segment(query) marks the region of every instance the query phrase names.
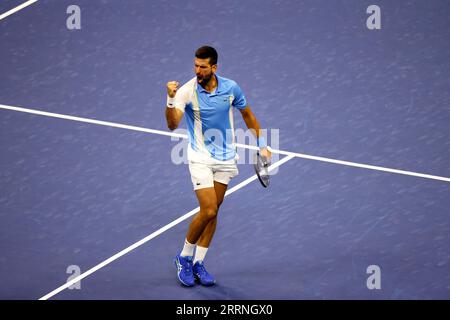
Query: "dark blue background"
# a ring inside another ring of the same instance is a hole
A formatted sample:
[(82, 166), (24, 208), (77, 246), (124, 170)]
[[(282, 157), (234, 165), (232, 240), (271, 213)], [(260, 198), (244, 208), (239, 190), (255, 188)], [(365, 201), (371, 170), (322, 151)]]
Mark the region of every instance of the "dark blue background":
[[(42, 0), (0, 21), (0, 104), (22, 107), (164, 130), (165, 83), (170, 80), (184, 82), (193, 77), (193, 53), (198, 46), (209, 43), (219, 50), (219, 74), (238, 81), (262, 126), (281, 130), (279, 149), (448, 177), (450, 173), (450, 3), (444, 0), (416, 1), (323, 1), (158, 1)], [(54, 298), (63, 299), (450, 299), (450, 208), (450, 189), (446, 182), (341, 166), (296, 158), (283, 165), (266, 191), (256, 181), (226, 198), (221, 210), (218, 229), (205, 263), (219, 281), (214, 288), (183, 288), (178, 285), (171, 259), (181, 248), (188, 223), (184, 222), (83, 280), (81, 290), (65, 290)], [(174, 166), (169, 159), (174, 143), (167, 137), (28, 114), (0, 109), (0, 299), (36, 299), (65, 283), (67, 265), (78, 264), (83, 272), (198, 206), (186, 166)], [(382, 30), (366, 29), (366, 8), (373, 3), (381, 6)], [(66, 29), (66, 8), (72, 4), (80, 5), (82, 30)], [(366, 268), (375, 263), (382, 270), (382, 290), (368, 290)], [(233, 185), (253, 175), (252, 168), (243, 164)], [(24, 1), (1, 1), (0, 12), (5, 12)], [(237, 127), (245, 127), (238, 111), (235, 115)]]

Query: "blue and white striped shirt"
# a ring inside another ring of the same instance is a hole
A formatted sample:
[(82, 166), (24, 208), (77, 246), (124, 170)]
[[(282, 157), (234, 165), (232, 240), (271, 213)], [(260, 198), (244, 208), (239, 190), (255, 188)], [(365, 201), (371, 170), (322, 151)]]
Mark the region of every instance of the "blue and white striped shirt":
[(233, 117), (233, 107), (240, 109), (244, 109), (247, 104), (245, 97), (240, 88), (235, 81), (215, 75), (217, 80), (218, 85), (214, 92), (210, 93), (197, 83), (197, 78), (195, 77), (183, 85), (177, 92), (175, 98), (174, 106), (185, 113), (188, 131), (189, 140), (191, 148), (196, 151), (208, 155), (217, 160), (224, 161), (232, 159), (236, 156)]

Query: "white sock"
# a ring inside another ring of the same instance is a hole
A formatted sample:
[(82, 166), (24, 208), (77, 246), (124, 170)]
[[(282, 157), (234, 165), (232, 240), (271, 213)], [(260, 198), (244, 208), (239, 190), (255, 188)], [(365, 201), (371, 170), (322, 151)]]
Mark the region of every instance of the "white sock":
[(194, 250), (196, 245), (194, 244), (189, 243), (187, 239), (185, 239), (185, 241), (183, 249), (180, 255), (183, 257), (191, 256), (191, 258), (194, 254)]
[(196, 249), (195, 257), (193, 262), (194, 264), (198, 261), (203, 261), (206, 255), (208, 248), (203, 247), (199, 246), (197, 246)]

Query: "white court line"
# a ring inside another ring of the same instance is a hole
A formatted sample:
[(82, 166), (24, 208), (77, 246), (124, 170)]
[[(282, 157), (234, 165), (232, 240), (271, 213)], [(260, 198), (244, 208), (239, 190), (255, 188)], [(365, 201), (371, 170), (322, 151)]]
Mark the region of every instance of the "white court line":
[(126, 129), (130, 130), (143, 132), (156, 134), (181, 138), (187, 138), (187, 135), (158, 130), (151, 129), (140, 127), (110, 122), (91, 119), (54, 113), (18, 107), (4, 105), (0, 104), (0, 109), (4, 109), (33, 114), (62, 119), (94, 124), (111, 127)]
[(321, 157), (298, 153), (289, 152), (280, 150), (276, 150), (277, 153), (285, 155), (290, 155), (296, 157), (313, 160), (331, 163), (367, 169), (392, 173), (405, 175), (423, 178), (443, 181), (450, 182), (450, 178), (445, 177), (419, 173), (408, 171), (377, 166), (358, 163), (339, 160), (328, 158)]
[[(181, 138), (187, 138), (187, 135), (182, 134), (145, 128), (97, 120), (66, 115), (19, 107), (4, 105), (0, 104), (0, 109), (4, 109), (57, 118), (89, 123), (106, 126), (156, 134)], [(324, 162), (348, 166), (392, 173), (430, 179), (448, 182), (450, 182), (450, 178), (439, 176), (389, 168), (340, 160), (292, 152), (273, 149), (272, 151), (279, 154), (307, 159)], [(236, 144), (238, 147), (257, 150), (257, 147), (248, 145)]]
[[(85, 272), (68, 282), (47, 294), (38, 300), (46, 300), (78, 282), (107, 265), (126, 254), (147, 242), (173, 227), (178, 224), (187, 219), (199, 211), (199, 207), (194, 209), (163, 227), (144, 238), (107, 259)], [(243, 181), (227, 191), (225, 194), (225, 197), (242, 188), (253, 181), (257, 179), (256, 174), (251, 177)], [(273, 164), (269, 168), (269, 172), (276, 168), (280, 166), (295, 157), (293, 156), (287, 156)]]
[(1, 20), (13, 14), (38, 1), (39, 0), (29, 0), (14, 8), (0, 15), (0, 20)]

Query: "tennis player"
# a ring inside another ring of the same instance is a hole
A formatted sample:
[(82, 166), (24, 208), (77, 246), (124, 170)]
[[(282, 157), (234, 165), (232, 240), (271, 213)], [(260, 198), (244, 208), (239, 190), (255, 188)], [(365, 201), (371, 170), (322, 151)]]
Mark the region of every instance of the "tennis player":
[(223, 201), (227, 186), (231, 179), (238, 174), (236, 149), (234, 143), (234, 133), (232, 108), (239, 110), (247, 126), (256, 136), (261, 155), (270, 159), (271, 153), (262, 135), (258, 121), (250, 108), (242, 91), (235, 81), (217, 75), (218, 52), (210, 46), (202, 46), (195, 53), (194, 67), (196, 76), (179, 88), (179, 82), (171, 81), (167, 83), (167, 96), (166, 118), (168, 127), (171, 131), (177, 128), (185, 113), (189, 139), (188, 156), (189, 168), (194, 189), (201, 209), (193, 218), (189, 226), (182, 251), (175, 258), (178, 279), (184, 286), (193, 286), (196, 281), (205, 286), (212, 286), (215, 282), (215, 278), (205, 270), (204, 260), (216, 228), (218, 210)]

